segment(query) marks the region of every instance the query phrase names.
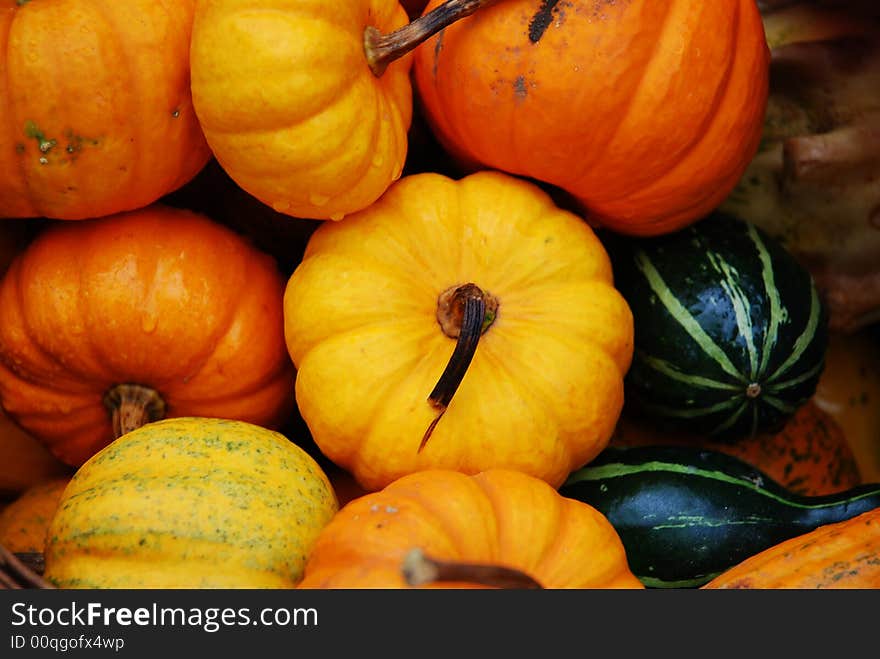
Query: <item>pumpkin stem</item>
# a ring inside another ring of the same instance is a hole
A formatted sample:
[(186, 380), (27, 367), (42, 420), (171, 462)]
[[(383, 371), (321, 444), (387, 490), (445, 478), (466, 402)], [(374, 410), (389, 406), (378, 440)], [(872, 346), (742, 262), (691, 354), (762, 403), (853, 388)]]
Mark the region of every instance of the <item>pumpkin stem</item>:
[(453, 353), (444, 371), (428, 398), (428, 402), (439, 412), (427, 429), (421, 441), (418, 451), (423, 449), (440, 419), (443, 415), (460, 385), (475, 353), (481, 335), (494, 321), (497, 315), (498, 303), (497, 299), (482, 290), (474, 284), (470, 283), (448, 289), (438, 297), (437, 319), (445, 334), (457, 340)]
[(496, 0), (448, 0), (446, 2), (420, 17), (390, 33), (382, 34), (376, 27), (368, 26), (364, 33), (364, 47), (368, 64), (375, 77), (381, 77), (388, 65), (406, 54), (447, 26), (473, 13), (482, 7)]
[(103, 403), (111, 417), (114, 435), (114, 440), (144, 425), (164, 418), (166, 410), (165, 402), (156, 390), (148, 387), (136, 384), (119, 384), (108, 390), (103, 399)]
[(415, 587), (433, 583), (454, 582), (464, 582), (505, 589), (543, 589), (542, 585), (526, 573), (516, 569), (497, 565), (447, 561), (443, 561), (427, 556), (421, 549), (411, 549), (405, 557), (401, 569), (407, 585)]

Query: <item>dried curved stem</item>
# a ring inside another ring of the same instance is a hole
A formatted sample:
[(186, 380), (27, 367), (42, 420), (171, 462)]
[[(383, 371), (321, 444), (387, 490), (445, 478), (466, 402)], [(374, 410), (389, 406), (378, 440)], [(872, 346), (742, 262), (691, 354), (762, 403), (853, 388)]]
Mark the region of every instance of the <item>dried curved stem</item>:
[[(0, 544), (0, 589), (54, 589), (54, 586), (47, 581), (27, 565), (24, 560)], [(37, 555), (41, 560), (43, 556)]]
[(157, 391), (149, 387), (136, 384), (119, 384), (108, 390), (103, 399), (103, 404), (110, 414), (115, 439), (148, 423), (163, 419), (166, 412), (166, 406), (164, 401)]
[(542, 589), (543, 585), (526, 573), (516, 569), (498, 565), (439, 560), (426, 555), (421, 549), (411, 549), (405, 557), (401, 569), (407, 584), (411, 586), (419, 586), (435, 583), (464, 582), (505, 589)]
[(375, 76), (380, 77), (390, 63), (398, 59), (447, 26), (473, 13), (482, 7), (496, 0), (449, 0), (433, 10), (391, 33), (383, 34), (375, 27), (369, 25), (364, 31), (364, 47), (368, 65)]
[(440, 298), (438, 305), (438, 316), (445, 333), (450, 336), (457, 336), (457, 341), (453, 353), (437, 383), (428, 398), (429, 403), (439, 412), (425, 432), (419, 446), (418, 451), (423, 449), (459, 387), (474, 356), (481, 335), (494, 321), (498, 306), (497, 301), (474, 284), (469, 283), (446, 292)]

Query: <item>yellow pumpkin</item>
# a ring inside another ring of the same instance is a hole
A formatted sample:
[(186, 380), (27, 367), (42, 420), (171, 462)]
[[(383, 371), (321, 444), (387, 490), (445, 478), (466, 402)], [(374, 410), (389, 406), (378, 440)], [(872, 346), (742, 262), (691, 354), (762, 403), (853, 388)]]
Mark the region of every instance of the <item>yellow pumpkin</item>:
[(407, 55), (390, 64), (380, 77), (372, 74), (364, 50), (365, 29), (372, 26), (385, 33), (407, 24), (407, 14), (396, 0), (347, 0), (329, 5), (323, 0), (260, 0), (243, 3), (238, 0), (198, 0), (194, 19), (191, 53), (192, 92), (195, 111), (208, 142), (219, 163), (242, 188), (276, 211), (303, 218), (338, 219), (373, 202), (402, 171), (407, 150), (407, 132), (412, 116), (412, 92), (409, 77), (412, 58)]
[(498, 172), (482, 171), (456, 181), (432, 172), (408, 176), (393, 185), (377, 203), (339, 223), (325, 223), (311, 237), (302, 261), (289, 279), (284, 298), (285, 339), (298, 373), (295, 388), (299, 409), (321, 451), (369, 490), (380, 489), (402, 475), (427, 468), (445, 468), (472, 474), (492, 468), (517, 469), (559, 487), (571, 471), (589, 461), (607, 445), (623, 404), (623, 378), (633, 355), (633, 321), (629, 307), (613, 285), (610, 260), (598, 238), (582, 218), (561, 209), (535, 184)]
[(192, 417), (156, 421), (121, 436), (87, 461), (72, 478), (49, 528), (45, 557), (45, 579), (60, 588), (294, 588), (300, 580), (308, 556), (317, 534), (336, 512), (338, 503), (326, 475), (308, 454), (281, 434), (246, 422)]
[(23, 492), (0, 512), (0, 545), (12, 552), (31, 553), (42, 553), (45, 548), (47, 530), (54, 515), (70, 478), (69, 476), (60, 476), (34, 484)]
[(880, 346), (869, 328), (853, 333), (830, 333), (825, 359), (825, 367), (818, 382), (814, 400), (817, 406), (834, 418), (843, 431), (852, 450), (863, 482), (880, 482)]

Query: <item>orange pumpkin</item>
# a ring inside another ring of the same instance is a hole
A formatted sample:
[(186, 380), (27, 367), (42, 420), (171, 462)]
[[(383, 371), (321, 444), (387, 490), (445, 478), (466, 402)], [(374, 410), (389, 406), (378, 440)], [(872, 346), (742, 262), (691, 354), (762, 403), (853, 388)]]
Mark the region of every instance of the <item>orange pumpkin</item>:
[(72, 223), (56, 223), (37, 237), (10, 267), (0, 285), (0, 402), (8, 414), (66, 463), (78, 466), (115, 437), (146, 422), (166, 416), (200, 416), (236, 419), (274, 428), (285, 420), (292, 407), (293, 367), (285, 349), (281, 312), (283, 280), (273, 259), (252, 247), (235, 233), (196, 213), (155, 205), (147, 208), (99, 219)]
[(192, 108), (189, 73), (189, 48), (195, 0), (55, 0), (51, 2), (7, 2), (0, 8), (0, 59), (5, 63), (0, 91), (0, 217), (48, 217), (62, 219), (82, 219), (138, 208), (153, 202), (193, 177), (211, 155)]
[(543, 481), (517, 471), (492, 470), (471, 476), (448, 470), (428, 470), (403, 477), (381, 490), (350, 501), (322, 530), (311, 551), (300, 588), (405, 588), (422, 575), (408, 574), (406, 562), (416, 550), (431, 559), (419, 562), (422, 569), (438, 572), (424, 584), (439, 587), (474, 587), (499, 583), (490, 577), (512, 577), (516, 583), (547, 588), (643, 588), (629, 569), (621, 541), (610, 523), (591, 506), (562, 496)]
[[(758, 148), (768, 90), (769, 51), (755, 0), (635, 0), (626, 2), (507, 0), (492, 4), (459, 21), (420, 45), (415, 51), (414, 80), (429, 121), (442, 143), (470, 168), (495, 168), (554, 184), (573, 196), (591, 221), (624, 233), (646, 235), (665, 233), (694, 222), (718, 205), (732, 190)], [(443, 0), (432, 0), (425, 11), (436, 8)]]
[(753, 556), (723, 573), (702, 587), (706, 589), (880, 589), (880, 507), (842, 522), (821, 526), (813, 531), (783, 542)]
[(835, 420), (811, 400), (799, 408), (779, 432), (752, 435), (733, 442), (719, 441), (696, 435), (663, 433), (631, 416), (622, 415), (610, 444), (618, 447), (659, 445), (699, 446), (736, 457), (752, 465), (792, 492), (814, 496), (839, 492), (854, 487), (862, 482), (854, 454), (842, 430)]
[(17, 553), (44, 553), (47, 531), (61, 500), (64, 491), (70, 479), (70, 475), (36, 483), (23, 492), (5, 508), (0, 513), (0, 544), (8, 550)]

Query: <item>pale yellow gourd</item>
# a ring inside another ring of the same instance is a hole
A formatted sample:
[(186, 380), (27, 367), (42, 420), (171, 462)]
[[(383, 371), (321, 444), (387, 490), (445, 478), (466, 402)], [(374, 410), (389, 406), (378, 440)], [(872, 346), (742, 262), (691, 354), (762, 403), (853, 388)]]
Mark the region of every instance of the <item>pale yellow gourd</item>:
[(48, 531), (44, 577), (59, 588), (292, 588), (298, 584), (315, 537), (339, 507), (333, 490), (321, 467), (303, 450), (279, 433), (240, 421), (186, 417), (154, 422), (122, 436), (87, 461), (74, 475)]

